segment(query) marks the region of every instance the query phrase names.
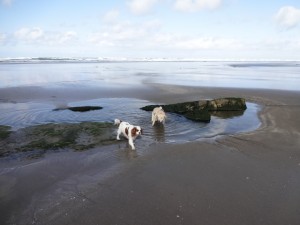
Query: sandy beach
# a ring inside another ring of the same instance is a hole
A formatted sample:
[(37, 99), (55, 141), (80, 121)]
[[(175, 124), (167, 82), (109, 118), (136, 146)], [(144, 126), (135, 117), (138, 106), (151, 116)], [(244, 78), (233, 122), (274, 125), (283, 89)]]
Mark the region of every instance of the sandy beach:
[[(1, 0), (0, 6), (0, 225), (300, 225), (300, 0), (287, 1), (183, 0), (45, 1)], [(165, 123), (152, 123), (156, 107), (161, 107), (166, 114)]]
[[(73, 99), (91, 99), (97, 97), (133, 97), (155, 102), (172, 103), (230, 96), (243, 97), (249, 102), (254, 102), (262, 106), (259, 116), (261, 120), (260, 128), (252, 132), (233, 135), (225, 135), (215, 138), (181, 144), (171, 144), (159, 143), (152, 145), (147, 149), (147, 153), (140, 157), (137, 152), (121, 150), (117, 143), (83, 152), (73, 152), (51, 153), (40, 159), (23, 161), (1, 161), (0, 172), (0, 224), (74, 224), (83, 224), (92, 225), (97, 224), (164, 225), (168, 224), (243, 225), (297, 225), (300, 220), (300, 118), (300, 92), (256, 89), (213, 88), (147, 84), (145, 88), (120, 90), (116, 92), (98, 91), (94, 89), (77, 92), (71, 89), (63, 90), (36, 88), (2, 88), (0, 92), (1, 96), (6, 96), (5, 101), (10, 102), (32, 101), (36, 100), (49, 101), (55, 96), (66, 101)], [(115, 154), (109, 154), (113, 150)]]

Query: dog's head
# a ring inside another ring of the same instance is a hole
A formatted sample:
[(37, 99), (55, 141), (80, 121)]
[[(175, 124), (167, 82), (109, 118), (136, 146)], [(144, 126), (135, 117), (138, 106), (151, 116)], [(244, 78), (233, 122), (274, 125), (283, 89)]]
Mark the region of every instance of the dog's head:
[(131, 130), (131, 135), (134, 136), (138, 136), (142, 134), (142, 128), (139, 126), (134, 126)]

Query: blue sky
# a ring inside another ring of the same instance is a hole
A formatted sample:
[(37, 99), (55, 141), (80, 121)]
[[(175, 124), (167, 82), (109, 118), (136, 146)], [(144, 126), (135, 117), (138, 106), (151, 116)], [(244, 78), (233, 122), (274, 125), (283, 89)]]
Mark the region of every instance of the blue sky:
[(294, 0), (170, 0), (108, 0), (104, 1), (90, 0), (0, 0), (0, 57), (97, 57), (120, 58), (187, 58), (210, 59), (250, 59), (300, 60), (300, 0)]

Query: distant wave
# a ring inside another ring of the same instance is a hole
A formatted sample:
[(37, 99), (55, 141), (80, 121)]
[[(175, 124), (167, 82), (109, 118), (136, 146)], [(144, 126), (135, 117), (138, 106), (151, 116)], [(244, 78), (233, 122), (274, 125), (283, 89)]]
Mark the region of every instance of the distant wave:
[(82, 63), (113, 62), (159, 62), (188, 61), (203, 61), (205, 60), (196, 59), (192, 59), (170, 58), (106, 58), (98, 57), (86, 58), (88, 57), (83, 58), (79, 58), (73, 57), (75, 58), (61, 57), (19, 57), (15, 58), (0, 58), (0, 63), (53, 63)]
[(106, 62), (110, 61), (109, 59), (101, 58), (68, 58), (62, 57), (64, 58), (56, 57), (19, 57), (17, 58), (0, 58), (0, 63), (77, 63), (81, 62), (85, 63), (92, 62)]
[(300, 62), (296, 61), (291, 61), (287, 62), (283, 61), (280, 61), (276, 62), (254, 62), (240, 63), (228, 64), (232, 67), (296, 67), (300, 66)]
[(300, 66), (300, 61), (293, 61), (285, 60), (287, 61), (267, 60), (242, 60), (220, 59), (214, 59), (192, 58), (128, 58), (122, 57), (124, 58), (92, 57), (18, 57), (12, 58), (9, 57), (5, 58), (0, 58), (0, 64), (19, 64), (26, 63), (30, 64), (53, 63), (107, 63), (112, 62), (110, 63), (117, 62), (223, 62), (232, 67), (296, 67)]
[(229, 66), (236, 67), (272, 67), (276, 66), (280, 67), (285, 66), (300, 66), (300, 61), (288, 61), (290, 60), (285, 61), (267, 60), (243, 60), (221, 59), (215, 59), (193, 58), (128, 58), (124, 57), (120, 58), (116, 57), (60, 57), (16, 57), (12, 58), (8, 57), (6, 58), (0, 58), (0, 64), (12, 63), (83, 63), (120, 62), (225, 62), (230, 63)]

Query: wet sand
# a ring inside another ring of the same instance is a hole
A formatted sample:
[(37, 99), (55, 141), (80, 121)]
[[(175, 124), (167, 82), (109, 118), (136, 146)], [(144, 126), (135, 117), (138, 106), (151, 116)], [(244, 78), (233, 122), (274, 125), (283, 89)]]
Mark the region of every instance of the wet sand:
[[(138, 152), (126, 151), (119, 144), (107, 146), (80, 153), (66, 152), (49, 154), (43, 159), (19, 162), (13, 161), (0, 163), (0, 224), (137, 224), (141, 225), (166, 224), (203, 224), (207, 225), (224, 224), (228, 225), (255, 224), (286, 224), (297, 225), (300, 220), (300, 118), (300, 92), (269, 90), (185, 87), (148, 84), (147, 92), (129, 90), (113, 93), (114, 97), (135, 97), (155, 102), (170, 103), (220, 97), (243, 97), (263, 106), (260, 115), (262, 126), (254, 132), (226, 136), (183, 144), (154, 144), (147, 149), (147, 153), (139, 157)], [(6, 91), (6, 101), (15, 101), (26, 100), (26, 94), (19, 99)], [(44, 99), (51, 99), (54, 93), (41, 90)], [(69, 92), (61, 92), (60, 98), (68, 99), (73, 90)], [(100, 92), (89, 90), (94, 95), (83, 97), (103, 97)], [(28, 99), (34, 99), (36, 95), (34, 94)], [(112, 150), (116, 154), (109, 154)]]

